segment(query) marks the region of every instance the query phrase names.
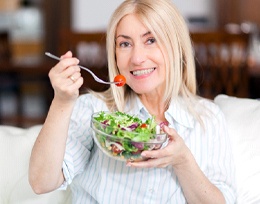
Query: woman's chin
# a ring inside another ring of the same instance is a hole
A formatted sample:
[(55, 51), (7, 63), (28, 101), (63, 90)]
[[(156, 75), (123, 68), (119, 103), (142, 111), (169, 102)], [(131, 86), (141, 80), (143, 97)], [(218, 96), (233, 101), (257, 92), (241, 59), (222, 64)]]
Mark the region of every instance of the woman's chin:
[(143, 86), (136, 86), (132, 87), (133, 91), (137, 93), (138, 94), (145, 94), (152, 93), (156, 88), (157, 87), (147, 86), (141, 85)]

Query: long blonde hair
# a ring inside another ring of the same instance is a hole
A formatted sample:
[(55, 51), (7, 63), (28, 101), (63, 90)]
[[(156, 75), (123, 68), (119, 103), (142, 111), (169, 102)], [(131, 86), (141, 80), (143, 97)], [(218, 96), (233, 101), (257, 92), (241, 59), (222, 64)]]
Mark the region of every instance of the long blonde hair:
[[(107, 47), (109, 74), (110, 80), (113, 80), (115, 76), (119, 74), (116, 62), (115, 47), (115, 38), (117, 26), (122, 18), (129, 14), (135, 14), (150, 31), (155, 37), (161, 49), (165, 50), (167, 54), (166, 69), (166, 88), (163, 99), (165, 104), (169, 104), (172, 99), (175, 98), (180, 97), (186, 101), (188, 105), (188, 109), (192, 109), (191, 101), (196, 98), (196, 79), (194, 57), (193, 51), (188, 28), (185, 21), (179, 12), (170, 0), (125, 0), (115, 11), (111, 17), (107, 32)], [(122, 88), (119, 88), (115, 86), (111, 86), (111, 88), (103, 95), (103, 99), (107, 102), (108, 106), (118, 110), (123, 111), (125, 108), (126, 103), (129, 98), (134, 95), (133, 91), (127, 85)]]

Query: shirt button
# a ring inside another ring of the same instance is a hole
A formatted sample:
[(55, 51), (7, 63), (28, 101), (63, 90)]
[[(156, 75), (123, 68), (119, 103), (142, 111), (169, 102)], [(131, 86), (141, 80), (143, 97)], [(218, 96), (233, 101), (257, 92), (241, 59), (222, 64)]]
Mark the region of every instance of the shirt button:
[(150, 194), (151, 193), (154, 193), (154, 189), (149, 189)]

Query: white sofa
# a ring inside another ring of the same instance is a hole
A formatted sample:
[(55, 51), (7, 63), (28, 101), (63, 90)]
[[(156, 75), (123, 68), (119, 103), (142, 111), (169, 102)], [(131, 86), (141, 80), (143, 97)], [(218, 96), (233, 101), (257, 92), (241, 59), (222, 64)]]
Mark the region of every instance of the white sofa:
[(7, 126), (0, 126), (0, 204), (71, 204), (71, 195), (70, 188), (66, 191), (57, 191), (42, 195), (36, 195), (32, 190), (29, 184), (28, 179), (28, 172), (29, 160), (33, 144), (42, 126), (38, 125), (39, 126), (34, 126), (28, 129), (24, 129), (15, 127)]
[[(237, 172), (237, 191), (238, 193), (237, 204), (253, 204), (260, 203), (260, 190), (259, 186), (260, 180), (260, 101), (249, 99), (241, 99), (224, 95), (220, 95), (215, 98), (214, 102), (223, 110), (227, 120), (234, 156)], [(40, 125), (25, 129), (15, 127), (5, 126), (0, 126), (0, 183), (0, 204), (67, 204), (71, 203), (71, 192), (69, 188), (67, 191), (57, 191), (42, 195), (38, 195), (34, 194), (28, 182), (28, 167), (30, 154), (32, 146), (41, 127)]]

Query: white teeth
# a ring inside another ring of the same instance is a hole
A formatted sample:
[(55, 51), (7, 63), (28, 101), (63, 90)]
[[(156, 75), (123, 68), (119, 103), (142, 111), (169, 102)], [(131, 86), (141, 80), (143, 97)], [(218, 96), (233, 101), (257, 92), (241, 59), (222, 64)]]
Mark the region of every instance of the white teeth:
[(138, 76), (151, 73), (153, 71), (154, 71), (155, 68), (151, 68), (149, 69), (141, 70), (133, 71), (133, 75), (136, 76)]

